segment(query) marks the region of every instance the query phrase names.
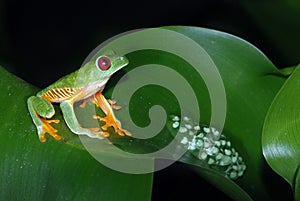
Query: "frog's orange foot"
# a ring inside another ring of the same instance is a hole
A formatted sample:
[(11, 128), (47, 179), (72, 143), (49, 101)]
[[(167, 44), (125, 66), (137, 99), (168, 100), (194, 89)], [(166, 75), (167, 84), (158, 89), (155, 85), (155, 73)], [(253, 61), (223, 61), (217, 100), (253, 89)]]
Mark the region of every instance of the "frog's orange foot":
[[(101, 126), (102, 129), (106, 131), (104, 131), (104, 135), (106, 137), (110, 136), (109, 135), (109, 132), (108, 134), (107, 130), (109, 127), (113, 127), (116, 133), (117, 133), (121, 136), (126, 136), (124, 135), (131, 136), (131, 133), (128, 131), (124, 129), (122, 129), (121, 124), (118, 120), (115, 119), (110, 117), (110, 116), (103, 117), (97, 116), (93, 116), (94, 119), (98, 119), (105, 122), (105, 125)], [(105, 135), (106, 133), (108, 135), (106, 136)]]
[(94, 134), (102, 137), (108, 137), (109, 135), (109, 133), (105, 131), (101, 131), (100, 128), (96, 127), (94, 128), (86, 128), (89, 130)]
[(86, 128), (89, 130), (93, 132), (94, 133), (96, 133), (100, 131), (100, 128), (96, 127), (92, 127), (94, 128)]
[(121, 106), (115, 105), (117, 101), (115, 100), (107, 99), (109, 100), (107, 100), (111, 107), (115, 110), (120, 110), (121, 108)]
[(52, 123), (57, 123), (55, 124), (59, 123), (59, 120), (48, 120), (44, 118), (41, 119), (42, 123), (41, 131), (39, 135), (39, 138), (41, 142), (45, 142), (46, 140), (45, 133), (47, 133), (52, 136), (55, 140), (60, 140), (62, 137), (60, 135), (56, 134), (58, 130), (54, 128), (49, 124)]

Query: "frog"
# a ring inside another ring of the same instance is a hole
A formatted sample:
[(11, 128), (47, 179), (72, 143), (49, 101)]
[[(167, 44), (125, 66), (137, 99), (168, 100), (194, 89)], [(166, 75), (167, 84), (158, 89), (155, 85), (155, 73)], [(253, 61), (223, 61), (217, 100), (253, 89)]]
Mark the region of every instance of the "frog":
[[(60, 122), (58, 119), (52, 119), (55, 113), (54, 104), (59, 104), (65, 122), (68, 127), (74, 134), (87, 136), (91, 138), (95, 138), (102, 139), (110, 136), (109, 127), (113, 127), (116, 133), (121, 136), (129, 136), (132, 134), (127, 130), (122, 128), (121, 123), (115, 116), (114, 111), (120, 109), (121, 107), (117, 105), (115, 100), (110, 100), (105, 98), (102, 92), (106, 84), (112, 75), (124, 67), (128, 65), (129, 61), (125, 56), (119, 56), (114, 50), (109, 50), (105, 51), (99, 51), (87, 62), (79, 69), (59, 79), (52, 84), (38, 92), (35, 96), (30, 96), (27, 100), (27, 104), (30, 115), (37, 129), (37, 131), (40, 142), (46, 142), (46, 133), (53, 137), (56, 141), (62, 139), (62, 136), (58, 134), (58, 130), (53, 127), (50, 123), (55, 123), (56, 124)], [(94, 115), (93, 118), (104, 122), (104, 125), (94, 128), (88, 128), (82, 127), (77, 118), (74, 109), (75, 103), (81, 103), (80, 106), (84, 108), (87, 102), (92, 102), (103, 111), (104, 115), (100, 116)]]

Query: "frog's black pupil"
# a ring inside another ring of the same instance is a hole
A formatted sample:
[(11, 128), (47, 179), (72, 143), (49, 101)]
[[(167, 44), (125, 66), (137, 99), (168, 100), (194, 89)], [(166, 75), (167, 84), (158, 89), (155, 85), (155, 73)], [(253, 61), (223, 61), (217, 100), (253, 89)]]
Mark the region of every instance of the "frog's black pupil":
[(108, 58), (104, 56), (100, 57), (97, 59), (97, 64), (98, 68), (100, 68), (102, 70), (106, 70), (110, 68), (111, 64), (109, 58)]

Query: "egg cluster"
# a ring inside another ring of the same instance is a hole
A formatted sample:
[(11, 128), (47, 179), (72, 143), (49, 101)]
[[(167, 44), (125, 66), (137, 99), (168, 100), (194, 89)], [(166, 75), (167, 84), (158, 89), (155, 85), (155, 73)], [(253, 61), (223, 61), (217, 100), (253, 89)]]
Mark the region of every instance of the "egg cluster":
[(215, 128), (205, 126), (201, 126), (191, 121), (189, 117), (184, 117), (180, 126), (180, 117), (176, 116), (172, 118), (172, 127), (175, 129), (179, 128), (179, 133), (183, 135), (181, 142), (189, 150), (196, 155), (198, 159), (206, 161), (208, 165), (213, 165), (221, 167), (225, 170), (225, 175), (231, 179), (236, 179), (242, 176), (246, 170), (246, 166), (242, 158), (236, 150), (232, 146), (230, 141), (226, 140), (226, 137)]

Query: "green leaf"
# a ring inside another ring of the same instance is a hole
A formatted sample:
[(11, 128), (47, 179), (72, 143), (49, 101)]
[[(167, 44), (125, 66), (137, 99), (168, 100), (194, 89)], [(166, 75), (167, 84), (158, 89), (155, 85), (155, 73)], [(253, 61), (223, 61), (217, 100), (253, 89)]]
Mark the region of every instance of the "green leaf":
[[(83, 149), (78, 138), (71, 133), (64, 124), (58, 127), (60, 133), (64, 133), (64, 136), (70, 136), (64, 141), (56, 141), (47, 136), (47, 142), (43, 143), (39, 142), (35, 127), (28, 112), (26, 101), (29, 96), (35, 94), (37, 90), (23, 81), (15, 77), (2, 68), (0, 68), (0, 90), (2, 94), (0, 98), (1, 103), (0, 108), (1, 113), (0, 118), (1, 123), (0, 128), (0, 192), (0, 200), (52, 200), (113, 200), (117, 201), (122, 200), (150, 200), (152, 184), (152, 174), (138, 175), (134, 175), (122, 173), (112, 170), (102, 165), (97, 161)], [(62, 118), (58, 111), (57, 117)]]
[[(245, 41), (229, 34), (212, 30), (204, 29), (193, 27), (170, 27), (169, 29), (177, 31), (191, 38), (203, 47), (208, 53), (217, 67), (223, 80), (226, 92), (227, 104), (227, 111), (226, 120), (223, 132), (243, 158), (247, 166), (246, 174), (240, 179), (237, 179), (235, 183), (226, 178), (218, 172), (196, 162), (188, 156), (184, 156), (181, 161), (201, 167), (198, 171), (209, 181), (224, 191), (236, 200), (250, 200), (249, 196), (254, 200), (281, 200), (283, 196), (285, 199), (290, 195), (285, 183), (271, 170), (264, 160), (261, 145), (261, 139), (263, 123), (267, 110), (276, 94), (286, 79), (264, 54), (252, 45)], [(199, 93), (198, 99), (200, 103), (201, 115), (201, 124), (209, 124), (210, 113), (206, 111), (205, 105), (210, 105), (206, 98), (207, 93)], [(191, 77), (191, 84), (195, 92), (199, 91), (203, 84), (201, 79)], [(186, 71), (187, 67), (182, 66), (182, 71)]]
[(300, 176), (299, 172), (300, 162), (300, 134), (299, 130), (300, 126), (300, 98), (299, 94), (300, 86), (300, 67), (298, 66), (280, 90), (273, 102), (269, 110), (265, 120), (264, 126), (262, 143), (263, 147), (263, 152), (270, 166), (280, 175), (287, 180), (292, 187), (295, 200), (300, 200)]

